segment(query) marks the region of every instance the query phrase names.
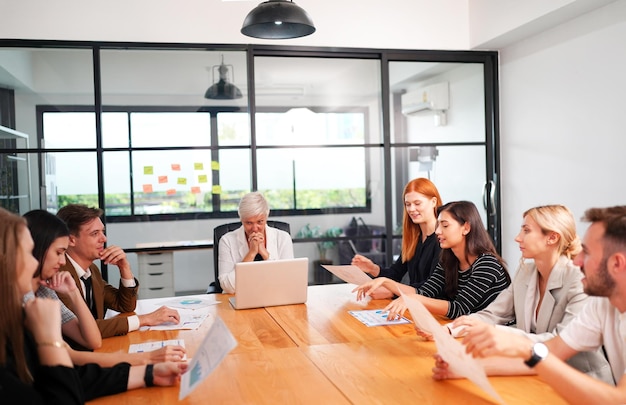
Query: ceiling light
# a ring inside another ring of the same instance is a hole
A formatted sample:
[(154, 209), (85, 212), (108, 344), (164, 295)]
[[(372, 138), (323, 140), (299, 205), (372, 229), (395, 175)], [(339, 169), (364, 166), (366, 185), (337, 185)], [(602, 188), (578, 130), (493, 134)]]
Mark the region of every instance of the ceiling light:
[(247, 36), (265, 39), (285, 39), (302, 37), (312, 34), (316, 30), (310, 17), (306, 11), (291, 1), (285, 0), (269, 0), (260, 4), (247, 15), (242, 26), (241, 33)]
[[(223, 54), (222, 57), (222, 63), (219, 65), (214, 65), (212, 68), (212, 84), (206, 91), (204, 97), (208, 99), (237, 99), (242, 97), (242, 92), (235, 85), (228, 81), (229, 66), (233, 71), (233, 82), (234, 80), (234, 69), (232, 65), (225, 65), (223, 59)], [(215, 72), (216, 68), (219, 74), (219, 81), (215, 82)]]

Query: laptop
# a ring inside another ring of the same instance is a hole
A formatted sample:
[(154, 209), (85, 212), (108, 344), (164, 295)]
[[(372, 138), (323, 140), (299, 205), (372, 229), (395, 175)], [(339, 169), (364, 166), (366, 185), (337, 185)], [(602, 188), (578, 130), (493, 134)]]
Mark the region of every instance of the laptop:
[(244, 309), (305, 303), (307, 299), (308, 275), (308, 258), (290, 259), (236, 263), (235, 268), (235, 296), (228, 300), (235, 309)]

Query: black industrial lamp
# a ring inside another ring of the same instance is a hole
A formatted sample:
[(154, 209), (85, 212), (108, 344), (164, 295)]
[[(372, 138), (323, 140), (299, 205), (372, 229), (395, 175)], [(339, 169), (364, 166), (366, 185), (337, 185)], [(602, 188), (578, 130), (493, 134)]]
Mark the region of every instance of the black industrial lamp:
[(291, 1), (285, 0), (269, 0), (260, 4), (247, 15), (242, 26), (241, 33), (247, 36), (265, 39), (285, 39), (303, 37), (311, 34), (315, 32), (315, 28), (311, 18), (306, 11)]
[[(220, 65), (214, 65), (212, 68), (212, 73), (213, 83), (206, 91), (204, 97), (208, 99), (237, 99), (243, 97), (240, 89), (228, 81), (228, 73), (229, 71), (228, 66), (230, 66), (233, 71), (233, 82), (234, 80), (234, 69), (232, 65), (224, 65), (223, 56), (222, 54), (222, 61)], [(219, 74), (219, 81), (215, 82), (215, 72), (216, 68)]]

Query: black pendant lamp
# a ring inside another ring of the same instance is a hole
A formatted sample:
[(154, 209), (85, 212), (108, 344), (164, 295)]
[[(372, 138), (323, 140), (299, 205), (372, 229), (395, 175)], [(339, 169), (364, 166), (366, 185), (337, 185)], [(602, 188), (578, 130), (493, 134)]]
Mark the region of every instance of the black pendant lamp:
[(242, 26), (241, 33), (247, 36), (265, 39), (285, 39), (303, 37), (311, 34), (315, 32), (315, 28), (311, 18), (306, 11), (291, 1), (285, 0), (269, 0), (260, 4), (247, 15)]
[[(240, 89), (228, 81), (229, 66), (234, 70), (233, 65), (224, 65), (223, 56), (222, 54), (222, 64), (213, 66), (212, 71), (213, 83), (206, 91), (204, 97), (208, 99), (237, 99), (243, 97)], [(215, 69), (217, 69), (219, 74), (219, 81), (215, 83)], [(234, 72), (233, 74), (233, 82), (234, 80)]]

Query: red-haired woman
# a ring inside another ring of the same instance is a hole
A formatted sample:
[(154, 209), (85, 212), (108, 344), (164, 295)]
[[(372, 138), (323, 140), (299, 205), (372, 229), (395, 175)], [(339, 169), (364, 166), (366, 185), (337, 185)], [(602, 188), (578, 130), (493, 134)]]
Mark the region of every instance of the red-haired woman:
[[(404, 206), (403, 223), (402, 254), (390, 267), (383, 269), (364, 256), (356, 254), (352, 260), (352, 264), (374, 277), (384, 277), (395, 281), (399, 283), (407, 272), (409, 276), (409, 285), (399, 284), (399, 288), (406, 293), (414, 293), (430, 276), (438, 264), (440, 252), (440, 248), (435, 231), (437, 224), (437, 208), (442, 205), (442, 199), (435, 185), (429, 180), (425, 178), (417, 178), (412, 180), (405, 186), (403, 194)], [(373, 298), (391, 298), (394, 294), (387, 289), (383, 288), (371, 293)]]

